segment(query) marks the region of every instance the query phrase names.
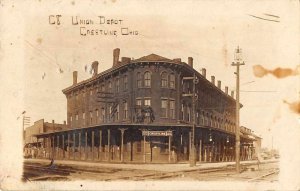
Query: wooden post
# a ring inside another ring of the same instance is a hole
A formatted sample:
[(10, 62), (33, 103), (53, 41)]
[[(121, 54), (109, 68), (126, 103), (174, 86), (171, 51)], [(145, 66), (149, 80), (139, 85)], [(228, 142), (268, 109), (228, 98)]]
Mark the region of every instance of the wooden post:
[(204, 151), (204, 162), (207, 162), (207, 146), (205, 146)]
[(212, 162), (212, 152), (213, 146), (209, 147), (209, 162)]
[(125, 128), (119, 128), (119, 129), (121, 132), (121, 146), (120, 144), (121, 148), (121, 162), (124, 162), (124, 134), (125, 130), (128, 130)]
[(221, 162), (222, 157), (221, 153), (221, 149), (222, 145), (221, 146), (222, 142), (221, 141), (223, 140), (220, 140), (219, 144), (218, 153), (218, 161)]
[(68, 132), (67, 141), (67, 146), (68, 144), (67, 149), (67, 158), (70, 159), (70, 135)]
[(192, 132), (189, 132), (189, 160), (191, 160), (191, 155), (192, 141), (191, 140)]
[(171, 162), (171, 136), (168, 136), (169, 140), (168, 145), (168, 153), (169, 155), (168, 156), (168, 160), (170, 164)]
[(202, 140), (200, 137), (199, 148), (199, 162), (202, 162)]
[(78, 147), (79, 153), (79, 160), (81, 160), (81, 132), (79, 132), (79, 143)]
[(110, 153), (110, 129), (107, 130), (108, 136), (107, 134), (108, 138), (108, 160), (109, 162), (111, 158)]
[(65, 149), (64, 151), (65, 146), (64, 141), (64, 133), (62, 136), (62, 152), (63, 150), (62, 156), (63, 160), (65, 157)]
[(143, 152), (143, 156), (144, 154), (143, 159), (144, 163), (146, 163), (146, 136), (145, 135), (143, 136), (144, 140), (143, 145), (144, 145)]
[(59, 155), (59, 142), (60, 144), (59, 139), (59, 135), (57, 135), (57, 141), (56, 148), (57, 158), (58, 160), (60, 156)]
[(94, 160), (94, 131), (92, 131), (92, 160)]
[(84, 160), (87, 160), (88, 158), (88, 151), (87, 144), (88, 146), (87, 141), (87, 131), (85, 131), (85, 145), (84, 152), (85, 152), (84, 156)]
[[(38, 148), (38, 138), (36, 139), (36, 145), (37, 145), (36, 150), (34, 151), (34, 153), (37, 153), (35, 158), (38, 158), (39, 148)], [(35, 152), (36, 151), (36, 152)]]
[(98, 149), (99, 155), (98, 156), (99, 160), (102, 160), (102, 130), (99, 130), (99, 151)]
[(47, 139), (48, 154), (50, 160), (51, 158), (50, 153), (51, 149), (51, 145), (50, 134), (48, 138)]
[(75, 161), (75, 150), (76, 140), (75, 131), (73, 134), (73, 158)]

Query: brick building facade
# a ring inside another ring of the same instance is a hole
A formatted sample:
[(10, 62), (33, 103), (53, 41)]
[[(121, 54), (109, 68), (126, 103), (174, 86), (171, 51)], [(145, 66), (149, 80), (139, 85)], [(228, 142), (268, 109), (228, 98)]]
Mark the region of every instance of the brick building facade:
[[(126, 57), (119, 59), (120, 49), (114, 49), (113, 54), (113, 66), (102, 73), (98, 73), (98, 61), (92, 63), (93, 77), (77, 83), (77, 71), (73, 72), (73, 85), (63, 90), (67, 100), (67, 129), (57, 132), (38, 133), (36, 136), (45, 140), (43, 146), (47, 151), (50, 157), (65, 159), (125, 162), (167, 162), (188, 161), (191, 148), (192, 127), (195, 122), (195, 143), (198, 161), (208, 162), (229, 161), (234, 160), (235, 130), (235, 101), (232, 91), (230, 96), (226, 86), (224, 93), (221, 89), (221, 81), (215, 81), (215, 77), (211, 75), (211, 81), (207, 80), (205, 68), (200, 73), (193, 68), (193, 58), (189, 57), (187, 63), (182, 62), (181, 59), (169, 59), (153, 54), (133, 60)], [(255, 139), (251, 130), (241, 127), (241, 160), (247, 160), (253, 158), (254, 150), (253, 143)], [(195, 101), (191, 98), (195, 91)]]

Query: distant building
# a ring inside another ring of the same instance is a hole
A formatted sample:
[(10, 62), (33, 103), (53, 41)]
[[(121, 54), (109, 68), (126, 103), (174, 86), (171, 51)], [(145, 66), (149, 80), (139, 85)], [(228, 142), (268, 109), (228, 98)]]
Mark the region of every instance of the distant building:
[(45, 123), (44, 119), (39, 119), (41, 120), (35, 121), (33, 125), (26, 128), (24, 132), (24, 138), (25, 136), (24, 143), (24, 152), (25, 156), (30, 157), (31, 157), (33, 152), (37, 155), (37, 149), (35, 148), (40, 148), (44, 146), (46, 144), (42, 141), (44, 141), (44, 139), (37, 139), (36, 135), (35, 137), (34, 135), (42, 133), (56, 132), (59, 131), (66, 130), (67, 128), (66, 122), (63, 124), (54, 123), (54, 120), (52, 120), (52, 123), (46, 122)]
[[(44, 147), (51, 157), (62, 159), (133, 162), (167, 162), (188, 161), (192, 143), (192, 127), (195, 121), (195, 144), (197, 152), (197, 160), (203, 162), (210, 162), (231, 161), (235, 158), (235, 106), (234, 91), (229, 95), (227, 86), (223, 92), (221, 86), (221, 81), (216, 81), (214, 75), (209, 82), (206, 76), (206, 71), (203, 67), (201, 74), (193, 68), (193, 58), (189, 57), (187, 63), (182, 62), (180, 58), (174, 59), (165, 58), (155, 54), (151, 54), (135, 60), (125, 57), (119, 60), (120, 49), (115, 49), (113, 53), (113, 67), (101, 73), (98, 73), (98, 61), (92, 63), (93, 77), (77, 83), (77, 71), (73, 71), (73, 84), (62, 91), (67, 97), (67, 129), (55, 132), (39, 132), (34, 136), (44, 140)], [(251, 159), (255, 150), (253, 144), (254, 138), (250, 129), (241, 128), (241, 160), (247, 160)], [(195, 83), (195, 110), (192, 101), (194, 83)]]

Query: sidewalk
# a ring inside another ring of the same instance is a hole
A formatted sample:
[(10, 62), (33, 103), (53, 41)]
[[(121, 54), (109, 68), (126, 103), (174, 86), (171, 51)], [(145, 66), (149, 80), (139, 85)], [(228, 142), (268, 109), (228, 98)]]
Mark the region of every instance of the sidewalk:
[[(207, 169), (224, 167), (232, 165), (235, 165), (235, 162), (230, 162), (208, 163), (197, 163), (195, 167), (190, 167), (188, 163), (166, 164), (134, 164), (112, 163), (105, 163), (97, 162), (83, 161), (61, 160), (55, 160), (56, 161), (54, 163), (58, 166), (65, 166), (73, 168), (82, 169), (92, 169), (94, 170), (106, 168), (126, 169), (147, 170), (154, 171), (173, 172), (193, 170), (200, 169)], [(24, 163), (39, 163), (42, 165), (48, 165), (50, 164), (50, 160), (46, 159), (24, 159)], [(241, 161), (241, 164), (257, 164), (257, 161), (253, 160), (254, 161)], [(269, 159), (271, 160), (266, 160), (260, 162), (262, 163), (278, 162), (279, 161), (275, 159)]]

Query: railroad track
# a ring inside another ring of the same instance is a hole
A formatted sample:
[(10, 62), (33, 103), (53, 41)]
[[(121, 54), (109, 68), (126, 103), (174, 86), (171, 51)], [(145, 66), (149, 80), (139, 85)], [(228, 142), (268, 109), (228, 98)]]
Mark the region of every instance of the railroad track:
[(279, 169), (277, 168), (275, 169), (274, 169), (271, 171), (260, 176), (253, 178), (249, 180), (248, 181), (248, 182), (252, 182), (262, 180), (264, 180), (268, 177), (279, 173)]
[[(209, 173), (228, 170), (227, 169), (229, 168), (212, 168), (208, 169), (197, 169), (180, 171), (172, 172), (158, 172), (141, 175), (131, 176), (117, 176), (113, 178), (108, 178), (102, 179), (103, 181), (124, 180), (142, 181), (143, 180), (155, 180), (169, 178), (181, 176), (185, 173), (195, 172), (204, 173)], [(30, 170), (32, 169), (37, 171), (41, 173), (42, 174), (52, 174), (52, 176), (54, 176), (58, 174), (62, 176), (67, 176), (71, 173), (84, 173), (93, 174), (95, 175), (101, 173), (98, 171), (91, 171), (87, 169), (84, 170), (80, 169), (75, 169), (77, 170), (72, 169), (62, 168), (59, 165), (59, 168), (51, 168), (47, 166), (34, 165), (24, 164), (24, 169), (26, 170)], [(30, 180), (36, 180), (39, 178), (27, 178)]]
[[(160, 180), (164, 179), (169, 178), (179, 177), (187, 173), (197, 172), (202, 173), (206, 173), (204, 174), (219, 172), (223, 171), (227, 171), (228, 170), (225, 166), (225, 168), (221, 168), (199, 169), (188, 170), (172, 172), (161, 172), (153, 173), (146, 175), (132, 176), (118, 177), (118, 180), (131, 180), (135, 181), (150, 180)], [(105, 179), (106, 181), (110, 181), (114, 179)]]
[[(126, 180), (138, 181), (149, 180), (162, 180), (164, 179), (180, 177), (192, 175), (194, 173), (199, 173), (199, 176), (204, 175), (200, 177), (193, 177), (198, 180), (203, 180), (200, 178), (207, 177), (226, 177), (234, 171), (234, 165), (230, 165), (225, 167), (219, 167), (203, 169), (192, 169), (180, 171), (172, 172), (164, 172), (158, 171), (153, 173), (153, 172), (147, 174), (130, 176), (118, 176), (118, 175), (107, 178), (102, 178), (99, 180), (103, 181)], [(121, 169), (108, 169), (110, 170), (104, 169), (99, 170), (85, 169), (74, 169), (69, 167), (63, 166), (56, 166), (59, 168), (51, 168), (48, 166), (34, 165), (28, 164), (24, 164), (24, 170), (28, 172), (33, 169), (38, 172), (36, 173), (41, 175), (41, 177), (37, 177), (29, 178), (23, 177), (29, 181), (32, 180), (47, 180), (47, 177), (51, 179), (56, 177), (57, 179), (69, 176), (71, 173), (86, 174), (90, 174), (96, 177), (100, 173), (113, 173)], [(268, 177), (279, 172), (279, 169), (273, 169), (272, 171), (255, 178), (242, 177), (241, 179), (245, 180), (249, 182), (258, 181), (263, 180)], [(254, 164), (242, 164), (243, 169)], [(122, 171), (127, 171), (130, 169), (122, 169)], [(224, 172), (228, 172), (228, 174), (224, 174)], [(132, 169), (129, 171), (133, 171)]]

